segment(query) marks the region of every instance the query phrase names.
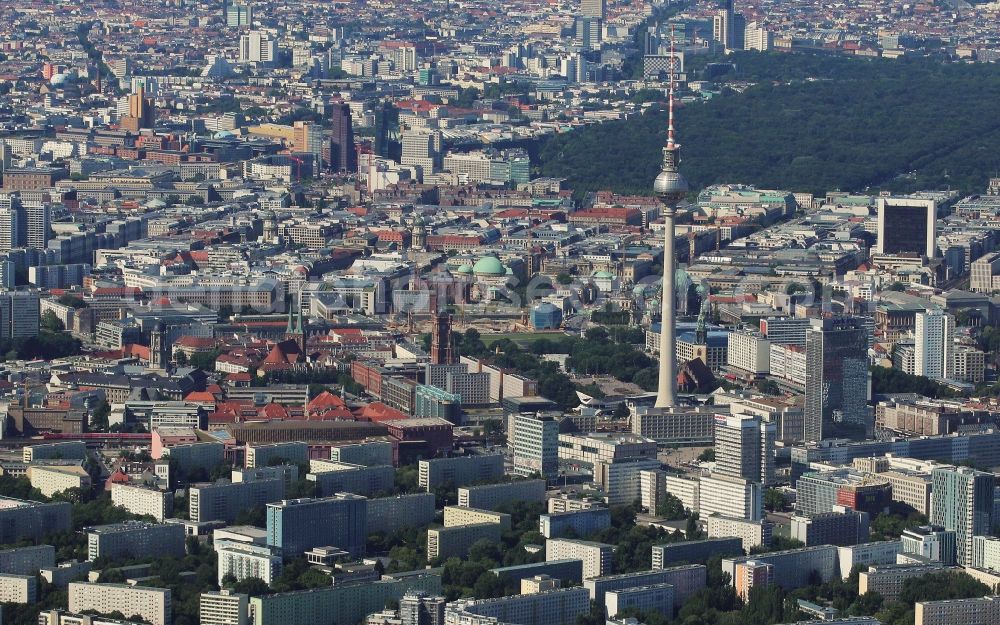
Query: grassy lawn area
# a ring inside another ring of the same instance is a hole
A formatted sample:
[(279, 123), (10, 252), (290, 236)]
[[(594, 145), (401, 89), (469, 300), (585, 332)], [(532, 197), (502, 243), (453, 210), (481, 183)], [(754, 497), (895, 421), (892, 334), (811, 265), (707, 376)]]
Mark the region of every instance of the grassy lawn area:
[(490, 334), (482, 334), (481, 339), (487, 347), (498, 341), (504, 339), (509, 339), (515, 342), (521, 346), (529, 345), (534, 342), (544, 339), (558, 339), (566, 336), (561, 332), (544, 332), (540, 333), (512, 333)]

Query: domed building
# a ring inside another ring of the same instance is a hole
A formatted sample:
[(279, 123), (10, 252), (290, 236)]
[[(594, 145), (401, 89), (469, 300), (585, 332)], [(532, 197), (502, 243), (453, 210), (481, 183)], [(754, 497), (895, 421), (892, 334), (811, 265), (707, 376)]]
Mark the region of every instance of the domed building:
[(507, 275), (506, 269), (498, 258), (494, 256), (485, 256), (479, 260), (473, 265), (472, 270), (475, 276), (481, 278), (487, 278)]
[(481, 258), (472, 266), (472, 270), (474, 284), (470, 293), (470, 299), (475, 301), (482, 300), (495, 300), (500, 298), (499, 292), (507, 286), (511, 275), (503, 264), (496, 256), (489, 255)]

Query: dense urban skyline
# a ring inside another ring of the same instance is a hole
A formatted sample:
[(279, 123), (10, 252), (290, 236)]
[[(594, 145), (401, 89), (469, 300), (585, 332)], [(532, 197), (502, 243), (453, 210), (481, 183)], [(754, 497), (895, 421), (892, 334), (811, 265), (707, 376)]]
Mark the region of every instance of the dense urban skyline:
[(19, 0), (0, 5), (0, 618), (5, 625), (795, 625), (953, 625), (1000, 621), (1000, 330), (1000, 76), (1000, 4), (701, 0), (427, 1), (107, 0), (89, 3)]

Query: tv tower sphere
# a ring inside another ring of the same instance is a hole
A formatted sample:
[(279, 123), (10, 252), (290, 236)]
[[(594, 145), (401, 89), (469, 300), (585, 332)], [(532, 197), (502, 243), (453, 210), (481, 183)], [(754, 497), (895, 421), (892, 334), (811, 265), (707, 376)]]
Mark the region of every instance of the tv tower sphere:
[(689, 186), (685, 177), (674, 167), (667, 168), (666, 162), (669, 158), (666, 153), (670, 148), (664, 148), (664, 157), (665, 165), (654, 181), (653, 188), (656, 195), (662, 199), (664, 203), (671, 206), (675, 205), (686, 196), (689, 190)]

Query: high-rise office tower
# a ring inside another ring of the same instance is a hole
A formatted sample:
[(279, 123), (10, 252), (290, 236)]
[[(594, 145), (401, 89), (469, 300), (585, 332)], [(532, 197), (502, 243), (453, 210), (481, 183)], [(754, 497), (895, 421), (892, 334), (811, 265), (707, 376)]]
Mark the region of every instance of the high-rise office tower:
[(16, 264), (12, 261), (7, 260), (5, 261), (0, 261), (0, 288), (7, 289), (14, 289), (16, 280)]
[(313, 163), (317, 169), (321, 168), (324, 157), (325, 150), (323, 129), (321, 125), (315, 123), (303, 121), (295, 121), (293, 124), (293, 138), (292, 142), (296, 151), (308, 153), (313, 155)]
[(417, 167), (420, 176), (432, 174), (441, 166), (442, 136), (440, 131), (432, 131), (409, 129), (402, 133), (402, 145), (401, 164), (405, 166), (412, 166)]
[(355, 150), (351, 110), (348, 104), (344, 103), (331, 105), (331, 115), (330, 119), (331, 131), (331, 157), (330, 168), (335, 171), (342, 171), (357, 172), (357, 155)]
[(916, 313), (914, 336), (914, 373), (935, 380), (954, 378), (954, 348), (955, 320), (953, 316), (941, 310), (934, 309)]
[(774, 33), (769, 30), (760, 22), (749, 22), (744, 30), (744, 44), (743, 48), (746, 50), (765, 51), (770, 50), (773, 46)]
[(366, 538), (366, 497), (350, 494), (341, 494), (336, 496), (317, 499), (296, 499), (267, 504), (267, 545), (280, 548), (285, 558), (299, 557), (306, 551), (318, 546), (336, 546), (349, 552), (353, 558), (364, 554)]
[(514, 472), (523, 475), (528, 475), (538, 472), (543, 478), (552, 478), (558, 474), (558, 442), (559, 428), (558, 423), (552, 416), (542, 416), (530, 413), (516, 415), (513, 420), (512, 430), (509, 437), (513, 458)]
[(452, 315), (444, 310), (436, 313), (435, 321), (432, 328), (431, 347), (431, 352), (430, 356), (432, 364), (452, 364), (458, 361), (453, 349), (452, 327)]
[(603, 24), (601, 19), (588, 17), (577, 17), (574, 21), (574, 43), (579, 46), (587, 50), (596, 50), (601, 48)]
[(719, 9), (713, 17), (713, 39), (721, 43), (727, 50), (732, 49), (735, 11), (734, 10), (733, 0), (725, 0), (723, 8)]
[(12, 158), (12, 152), (10, 147), (4, 142), (0, 140), (0, 174), (2, 174), (5, 170), (11, 166)]
[(225, 11), (226, 24), (230, 27), (246, 27), (251, 25), (253, 16), (251, 7), (244, 4), (234, 3), (226, 6)]
[(406, 592), (399, 602), (399, 614), (401, 625), (444, 625), (444, 618), (446, 599), (440, 596), (434, 596), (418, 590), (412, 590)]
[(723, 44), (726, 51), (745, 49), (745, 33), (747, 25), (746, 19), (743, 14), (735, 12), (733, 0), (726, 0), (723, 8), (719, 9), (713, 17), (713, 39)]
[(716, 465), (714, 470), (716, 474), (742, 478), (750, 481), (759, 482), (765, 486), (774, 483), (774, 461), (777, 430), (775, 423), (764, 422), (760, 417), (739, 415), (717, 415), (715, 425), (715, 441)]
[(719, 10), (713, 18), (713, 40), (720, 42), (725, 46), (728, 39), (731, 28), (730, 24), (731, 24), (728, 13), (724, 10)]
[(399, 136), (399, 110), (390, 101), (384, 101), (375, 108), (375, 133), (373, 145), (374, 153), (378, 156), (389, 158), (394, 157), (390, 152), (390, 147), (393, 141)]
[(148, 76), (132, 76), (130, 80), (130, 90), (132, 94), (137, 93), (139, 89), (142, 89), (146, 97), (156, 98), (160, 92), (158, 77)]
[(580, 11), (580, 16), (588, 18), (594, 18), (602, 20), (606, 18), (606, 0), (581, 0)]
[(8, 203), (6, 206), (0, 200), (0, 251), (7, 251), (20, 247), (19, 229), (19, 211)]
[(868, 422), (867, 398), (868, 394), (868, 329), (861, 319), (853, 317), (840, 317), (812, 321), (806, 335), (806, 378), (804, 420), (804, 436), (806, 441), (822, 441), (825, 424), (836, 422), (867, 426)]
[(732, 16), (732, 32), (731, 49), (736, 50), (742, 50), (746, 49), (746, 36), (747, 22), (745, 16), (741, 13), (734, 13)]
[(137, 91), (129, 96), (129, 115), (140, 120), (140, 128), (151, 128), (153, 125), (153, 107), (151, 99), (147, 98), (144, 86), (140, 87)]
[(150, 129), (155, 127), (155, 109), (152, 97), (149, 97), (144, 86), (140, 85), (133, 93), (127, 96), (128, 114), (120, 120), (120, 124), (125, 130), (129, 130), (135, 132), (141, 129)]
[(935, 200), (902, 197), (904, 198), (879, 198), (877, 203), (878, 219), (877, 223), (878, 237), (875, 252), (879, 254), (914, 254), (931, 258), (936, 257), (936, 234), (937, 208)]
[(50, 237), (51, 229), (50, 225), (51, 207), (47, 202), (32, 202), (24, 206), (22, 214), (25, 232), (23, 242), (27, 248), (42, 249), (46, 247)]
[(277, 42), (271, 38), (269, 34), (263, 31), (252, 31), (241, 36), (240, 43), (239, 61), (242, 63), (249, 63), (272, 64), (277, 60)]
[[(669, 104), (667, 144), (663, 149), (663, 161), (661, 170), (654, 182), (654, 191), (663, 203), (664, 227), (664, 251), (662, 279), (660, 351), (658, 389), (655, 408), (672, 408), (676, 402), (676, 361), (675, 290), (674, 286), (675, 264), (675, 220), (677, 204), (685, 197), (689, 189), (688, 183), (678, 169), (680, 145), (675, 142), (674, 113), (674, 81), (672, 73), (669, 88)], [(671, 33), (671, 56), (674, 52), (674, 37)]]
[(35, 290), (8, 290), (0, 292), (0, 338), (5, 339), (30, 338), (39, 334), (40, 307), (39, 292)]
[(932, 470), (932, 501), (930, 523), (955, 532), (956, 540), (957, 561), (959, 565), (966, 566), (971, 565), (973, 552), (973, 536), (989, 534), (993, 528), (994, 475), (967, 467), (940, 467)]
[(659, 54), (659, 48), (660, 42), (656, 30), (650, 29), (645, 31), (645, 34), (643, 38), (643, 55), (655, 55)]
[(606, 0), (581, 0), (579, 16), (574, 20), (575, 42), (585, 49), (600, 49), (602, 38), (603, 24), (606, 17)]
[(113, 76), (120, 79), (124, 78), (133, 73), (133, 66), (131, 60), (127, 57), (113, 57), (103, 56), (104, 65), (107, 66)]

